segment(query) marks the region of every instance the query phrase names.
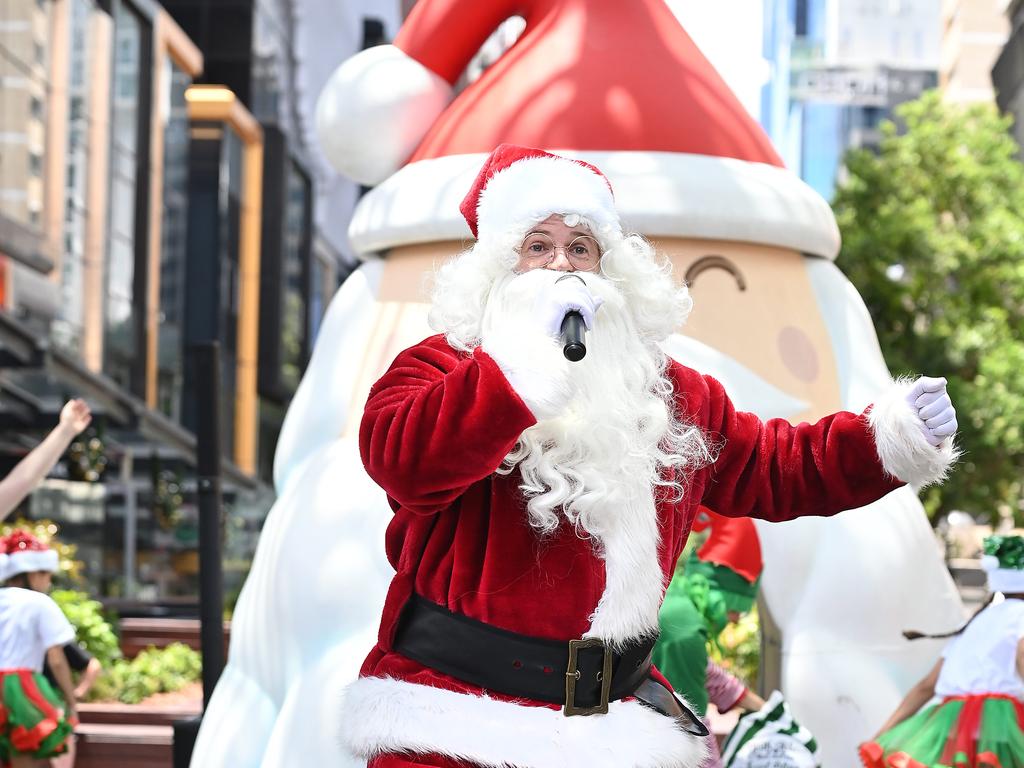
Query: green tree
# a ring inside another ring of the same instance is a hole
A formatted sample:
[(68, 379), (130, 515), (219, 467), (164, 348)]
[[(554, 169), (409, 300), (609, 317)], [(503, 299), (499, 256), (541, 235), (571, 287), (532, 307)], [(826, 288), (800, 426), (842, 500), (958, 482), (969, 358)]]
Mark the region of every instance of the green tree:
[(963, 456), (946, 484), (926, 490), (923, 500), (930, 516), (960, 508), (987, 520), (1012, 516), (1020, 522), (1024, 450), (1024, 169), (1017, 158), (1018, 147), (1010, 135), (1011, 121), (990, 105), (959, 106), (943, 103), (935, 91), (896, 109), (900, 128), (887, 121), (878, 151), (854, 150), (845, 157), (848, 178), (838, 191), (833, 205), (843, 237), (843, 249), (837, 263), (862, 294), (874, 321), (883, 354), (894, 374), (945, 375), (958, 415)]

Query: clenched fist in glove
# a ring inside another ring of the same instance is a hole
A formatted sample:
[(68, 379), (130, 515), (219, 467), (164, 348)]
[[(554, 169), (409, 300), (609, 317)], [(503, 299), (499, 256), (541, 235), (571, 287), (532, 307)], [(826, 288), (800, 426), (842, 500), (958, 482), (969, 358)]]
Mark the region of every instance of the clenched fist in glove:
[(552, 282), (546, 283), (538, 293), (535, 303), (536, 309), (543, 326), (551, 337), (556, 338), (560, 337), (561, 327), (566, 314), (573, 311), (578, 312), (582, 317), (587, 330), (592, 330), (595, 314), (605, 300), (592, 294), (581, 277), (574, 273), (565, 273)]
[(957, 431), (956, 413), (946, 389), (946, 378), (919, 377), (913, 384), (906, 396), (906, 401), (921, 420), (921, 427), (929, 443), (934, 446), (938, 446)]

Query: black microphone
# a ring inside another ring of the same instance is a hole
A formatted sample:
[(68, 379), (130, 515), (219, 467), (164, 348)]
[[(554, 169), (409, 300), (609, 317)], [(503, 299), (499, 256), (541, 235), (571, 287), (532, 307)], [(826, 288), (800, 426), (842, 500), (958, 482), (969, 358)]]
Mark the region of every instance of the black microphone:
[[(570, 310), (565, 314), (560, 329), (560, 339), (563, 345), (563, 353), (566, 359), (572, 362), (577, 362), (583, 359), (586, 354), (585, 338), (586, 326), (582, 314), (574, 310)], [(558, 278), (555, 283), (568, 279), (575, 278), (586, 284), (582, 277), (573, 273), (568, 273)]]
[(586, 354), (585, 338), (586, 328), (583, 316), (578, 312), (573, 310), (566, 313), (562, 322), (560, 332), (560, 338), (563, 345), (563, 353), (566, 359), (573, 362), (577, 362), (583, 359)]

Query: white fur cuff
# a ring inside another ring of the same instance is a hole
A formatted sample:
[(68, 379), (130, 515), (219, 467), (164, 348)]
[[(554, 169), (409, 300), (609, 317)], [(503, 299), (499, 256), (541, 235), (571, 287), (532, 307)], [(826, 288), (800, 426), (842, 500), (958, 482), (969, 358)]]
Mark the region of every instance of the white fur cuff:
[(526, 768), (697, 768), (706, 756), (704, 740), (682, 732), (673, 719), (657, 713), (635, 701), (612, 702), (606, 715), (565, 717), (562, 711), (545, 707), (528, 706), (385, 678), (362, 678), (347, 687), (340, 714), (342, 740), (347, 749), (359, 757), (368, 758), (380, 753), (407, 752), (436, 753), (482, 766)]
[(538, 338), (537, 334), (502, 332), (483, 337), (481, 348), (494, 359), (512, 387), (539, 421), (560, 415), (568, 404), (572, 395), (567, 362), (554, 339)]
[(914, 382), (900, 380), (878, 398), (868, 415), (868, 419), (883, 468), (888, 474), (919, 489), (933, 483), (943, 480), (959, 455), (952, 437), (945, 440), (937, 447), (930, 444), (925, 437), (919, 418), (905, 399)]
[(412, 153), (430, 127), (452, 99), (454, 90), (444, 79), (393, 45), (383, 45), (367, 49), (348, 59), (332, 74), (319, 97), (316, 110), (317, 134), (325, 155), (338, 170), (357, 181), (369, 185), (378, 184), (397, 170)]

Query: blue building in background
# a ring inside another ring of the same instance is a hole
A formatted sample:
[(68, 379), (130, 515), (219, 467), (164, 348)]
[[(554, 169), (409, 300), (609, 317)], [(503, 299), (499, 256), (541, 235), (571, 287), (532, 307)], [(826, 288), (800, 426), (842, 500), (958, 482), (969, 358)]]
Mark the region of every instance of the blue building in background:
[(892, 116), (894, 106), (917, 97), (924, 91), (937, 85), (941, 29), (941, 0), (764, 0), (764, 55), (770, 66), (769, 79), (762, 91), (761, 121), (787, 165), (828, 200), (841, 180), (843, 153), (849, 148), (877, 144), (879, 122)]

